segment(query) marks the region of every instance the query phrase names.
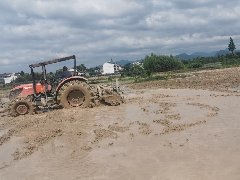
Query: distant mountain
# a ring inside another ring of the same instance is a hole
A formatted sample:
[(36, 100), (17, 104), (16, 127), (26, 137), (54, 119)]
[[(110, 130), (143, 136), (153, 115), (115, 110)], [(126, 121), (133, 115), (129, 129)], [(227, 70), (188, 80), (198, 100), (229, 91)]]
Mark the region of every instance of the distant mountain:
[(224, 50), (222, 50), (210, 52), (197, 52), (190, 54), (183, 53), (175, 56), (176, 57), (179, 59), (184, 60), (188, 60), (199, 57), (214, 57), (222, 55), (225, 55), (229, 53), (230, 52), (226, 49)]
[(229, 53), (229, 50), (225, 49), (227, 50), (223, 50), (217, 51), (216, 56), (218, 56), (225, 55)]
[[(176, 55), (175, 57), (177, 57), (179, 59), (184, 60), (188, 60), (199, 57), (215, 57), (228, 54), (229, 52), (229, 50), (227, 49), (223, 50), (208, 52), (195, 52), (191, 54), (184, 53)], [(127, 64), (132, 63), (137, 61), (124, 60), (120, 60), (115, 62), (113, 62), (121, 66), (125, 66)]]
[(183, 54), (176, 55), (175, 57), (182, 60), (188, 60), (193, 58), (194, 57), (185, 53), (181, 53)]
[(126, 60), (122, 60), (115, 62), (115, 63), (121, 66), (125, 66), (127, 64), (132, 63), (132, 61)]

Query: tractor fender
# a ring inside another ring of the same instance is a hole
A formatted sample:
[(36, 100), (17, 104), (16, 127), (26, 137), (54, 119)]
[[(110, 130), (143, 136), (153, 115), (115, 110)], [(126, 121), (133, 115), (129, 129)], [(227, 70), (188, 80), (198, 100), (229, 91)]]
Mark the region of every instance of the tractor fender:
[(56, 90), (56, 98), (58, 95), (58, 93), (62, 86), (67, 83), (71, 81), (78, 80), (79, 81), (86, 82), (87, 80), (87, 79), (81, 76), (75, 76), (67, 78), (62, 81), (61, 82), (57, 87)]

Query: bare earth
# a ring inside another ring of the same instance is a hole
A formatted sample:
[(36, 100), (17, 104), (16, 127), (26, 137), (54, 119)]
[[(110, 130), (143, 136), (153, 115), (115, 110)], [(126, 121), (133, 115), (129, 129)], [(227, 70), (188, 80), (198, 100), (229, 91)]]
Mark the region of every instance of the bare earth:
[(104, 106), (87, 109), (78, 108), (57, 110), (35, 115), (28, 115), (14, 118), (2, 115), (0, 119), (0, 179), (98, 179), (121, 179), (184, 180), (240, 180), (240, 73), (240, 67), (221, 70), (206, 71), (195, 73), (187, 78), (127, 85), (123, 86), (126, 94), (126, 103), (116, 107)]

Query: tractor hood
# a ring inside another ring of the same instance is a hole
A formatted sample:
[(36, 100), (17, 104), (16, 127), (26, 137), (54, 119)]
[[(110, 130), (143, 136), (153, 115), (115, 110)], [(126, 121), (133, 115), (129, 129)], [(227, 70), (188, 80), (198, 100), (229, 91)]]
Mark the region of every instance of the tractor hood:
[[(33, 95), (34, 93), (33, 84), (24, 84), (20, 85), (15, 87), (16, 88), (11, 89), (10, 94), (14, 94), (15, 97), (26, 97), (30, 95)], [(43, 84), (39, 83), (37, 83), (36, 86), (36, 91), (37, 95), (39, 93), (44, 93), (45, 91), (45, 86)], [(51, 91), (51, 87), (49, 84), (47, 87), (47, 91)]]
[(33, 88), (33, 84), (31, 83), (29, 84), (24, 84), (17, 86), (10, 90), (23, 89), (32, 89)]

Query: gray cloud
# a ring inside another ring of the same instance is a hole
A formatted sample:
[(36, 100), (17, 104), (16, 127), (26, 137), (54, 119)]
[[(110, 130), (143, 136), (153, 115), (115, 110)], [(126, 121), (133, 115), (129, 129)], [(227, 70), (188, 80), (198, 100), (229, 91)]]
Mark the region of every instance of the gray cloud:
[(19, 71), (28, 69), (27, 65), (41, 60), (75, 54), (80, 59), (78, 63), (83, 63), (88, 66), (93, 66), (98, 65), (112, 58), (113, 60), (126, 59), (134, 60), (139, 59), (152, 52), (159, 54), (175, 54), (185, 52), (189, 53), (199, 51), (212, 51), (226, 48), (230, 37), (232, 36), (238, 49), (240, 37), (239, 29), (240, 23), (238, 20), (240, 16), (240, 2), (237, 0), (226, 1), (220, 0), (201, 0), (197, 1), (179, 0), (112, 0), (93, 0), (89, 1), (77, 0), (37, 0), (33, 1), (23, 0), (0, 1), (0, 73), (8, 71)]

